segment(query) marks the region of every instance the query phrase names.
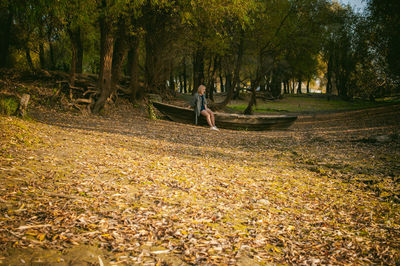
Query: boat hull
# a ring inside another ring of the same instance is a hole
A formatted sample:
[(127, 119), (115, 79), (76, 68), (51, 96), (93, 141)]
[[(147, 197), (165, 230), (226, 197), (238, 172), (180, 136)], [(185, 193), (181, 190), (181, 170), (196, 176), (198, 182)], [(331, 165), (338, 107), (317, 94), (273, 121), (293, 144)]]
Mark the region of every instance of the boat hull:
[[(276, 129), (286, 129), (292, 125), (297, 118), (297, 116), (280, 115), (252, 115), (230, 114), (215, 112), (215, 122), (217, 127), (222, 128), (238, 130), (253, 130), (258, 131)], [(163, 114), (173, 121), (177, 122), (194, 124), (195, 118), (195, 112), (191, 109), (185, 108), (158, 102), (153, 102), (153, 106), (159, 110)], [(206, 119), (201, 115), (198, 120), (198, 124), (203, 125), (207, 125)]]

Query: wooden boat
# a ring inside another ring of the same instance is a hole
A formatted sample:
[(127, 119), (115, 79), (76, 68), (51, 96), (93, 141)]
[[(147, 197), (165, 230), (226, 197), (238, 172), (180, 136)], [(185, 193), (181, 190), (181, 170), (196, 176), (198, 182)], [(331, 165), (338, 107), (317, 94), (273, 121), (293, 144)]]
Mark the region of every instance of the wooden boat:
[[(217, 127), (222, 128), (238, 130), (253, 130), (257, 131), (273, 129), (285, 129), (291, 126), (297, 118), (297, 116), (279, 115), (253, 115), (231, 114), (215, 112), (215, 122)], [(177, 122), (194, 124), (195, 116), (194, 110), (188, 108), (180, 107), (168, 104), (157, 102), (153, 102), (153, 106), (159, 110), (163, 114), (173, 121)], [(206, 119), (201, 115), (198, 120), (198, 125), (207, 125)]]

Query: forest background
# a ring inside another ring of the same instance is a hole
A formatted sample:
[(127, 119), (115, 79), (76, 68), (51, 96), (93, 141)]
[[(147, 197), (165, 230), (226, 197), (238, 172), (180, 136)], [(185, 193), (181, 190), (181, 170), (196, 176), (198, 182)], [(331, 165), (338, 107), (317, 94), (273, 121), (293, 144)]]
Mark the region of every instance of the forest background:
[[(166, 96), (176, 92), (189, 93), (201, 83), (207, 86), (207, 96), (214, 101), (214, 91), (226, 92), (226, 99), (214, 105), (215, 110), (224, 106), (244, 89), (253, 92), (245, 113), (252, 114), (256, 91), (264, 92), (269, 98), (279, 98), (282, 94), (309, 92), (315, 87), (329, 95), (336, 94), (345, 99), (351, 99), (356, 97), (373, 100), (378, 97), (388, 96), (399, 93), (400, 68), (399, 49), (399, 28), (398, 1), (366, 1), (367, 8), (361, 13), (353, 11), (350, 6), (343, 6), (335, 1), (317, 0), (254, 1), (234, 0), (178, 1), (81, 0), (67, 1), (48, 1), (44, 0), (14, 1), (2, 0), (0, 6), (0, 28), (0, 67), (31, 71), (46, 70), (57, 70), (69, 73), (69, 86), (74, 86), (77, 73), (97, 73), (95, 93), (85, 95), (92, 111), (99, 114), (109, 97), (121, 93), (128, 95), (133, 103), (141, 100), (145, 93), (156, 93)], [(128, 84), (123, 88), (118, 86), (122, 79)]]

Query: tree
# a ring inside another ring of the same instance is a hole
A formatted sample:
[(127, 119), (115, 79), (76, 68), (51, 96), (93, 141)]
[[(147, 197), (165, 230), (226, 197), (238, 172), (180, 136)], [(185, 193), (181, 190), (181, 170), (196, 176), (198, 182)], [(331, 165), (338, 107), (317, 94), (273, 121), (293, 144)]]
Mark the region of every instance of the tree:
[(115, 36), (115, 30), (118, 19), (122, 14), (123, 10), (129, 7), (129, 1), (125, 0), (98, 0), (97, 4), (100, 11), (99, 16), (100, 36), (100, 71), (97, 86), (100, 92), (100, 94), (93, 106), (93, 112), (98, 114), (104, 106), (107, 99), (116, 89), (113, 85), (112, 78), (112, 73), (113, 59)]
[(2, 1), (0, 4), (0, 68), (3, 67), (7, 67), (8, 65), (9, 47), (10, 49), (11, 38), (12, 22), (14, 18), (15, 9), (11, 1)]
[(351, 98), (353, 93), (352, 86), (352, 77), (355, 71), (357, 63), (357, 59), (355, 55), (355, 29), (357, 22), (357, 15), (348, 7), (343, 7), (338, 4), (332, 4), (327, 18), (328, 22), (323, 49), (324, 58), (327, 62), (327, 85), (326, 92), (330, 94), (333, 93), (333, 89), (336, 88), (337, 94), (345, 98)]
[(400, 15), (398, 11), (400, 8), (400, 2), (396, 0), (370, 0), (368, 6), (370, 13), (369, 19), (373, 22), (370, 24), (373, 28), (375, 33), (373, 41), (373, 45), (384, 58), (387, 64), (387, 70), (394, 80), (400, 81), (400, 26)]
[(298, 77), (306, 75), (306, 69), (305, 65), (309, 65), (307, 72), (312, 72), (315, 64), (315, 58), (319, 50), (319, 38), (316, 37), (321, 33), (323, 25), (320, 15), (321, 11), (325, 6), (325, 1), (305, 0), (304, 1), (288, 0), (289, 1), (269, 2), (258, 3), (260, 6), (254, 14), (254, 23), (251, 28), (250, 40), (253, 60), (256, 66), (252, 75), (251, 83), (252, 89), (251, 99), (244, 113), (249, 114), (253, 112), (252, 108), (256, 103), (256, 90), (267, 74), (271, 77), (271, 92), (274, 97), (279, 97), (282, 91), (282, 82), (287, 78), (287, 65), (286, 60), (290, 60), (289, 63), (292, 69), (292, 73)]

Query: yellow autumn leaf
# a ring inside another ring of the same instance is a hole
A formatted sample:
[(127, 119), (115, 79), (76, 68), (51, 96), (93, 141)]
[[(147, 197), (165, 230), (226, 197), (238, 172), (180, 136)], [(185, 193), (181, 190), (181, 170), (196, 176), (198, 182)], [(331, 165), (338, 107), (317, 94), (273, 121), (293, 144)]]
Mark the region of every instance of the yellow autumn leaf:
[(37, 235), (37, 239), (40, 241), (43, 241), (45, 239), (46, 235), (47, 234), (41, 233)]

